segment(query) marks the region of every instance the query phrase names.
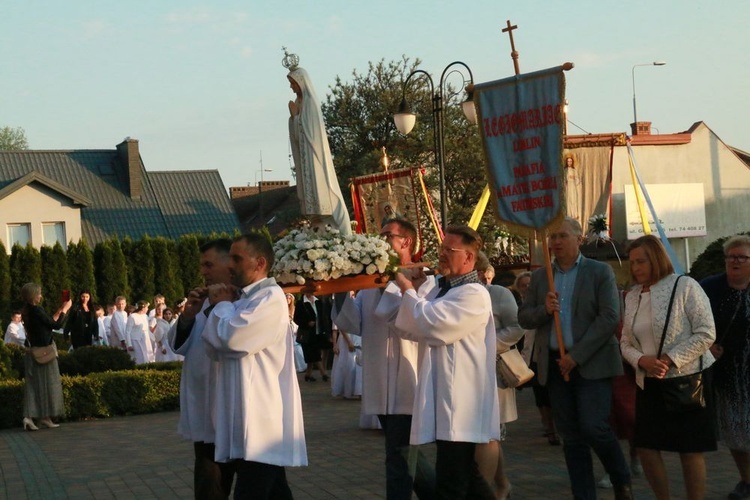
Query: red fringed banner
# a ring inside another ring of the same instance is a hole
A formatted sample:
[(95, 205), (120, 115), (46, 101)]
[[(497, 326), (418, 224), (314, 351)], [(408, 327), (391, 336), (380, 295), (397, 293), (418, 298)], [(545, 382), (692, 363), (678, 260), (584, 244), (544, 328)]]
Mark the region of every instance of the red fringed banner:
[(392, 170), (388, 172), (357, 177), (351, 180), (351, 191), (358, 233), (378, 234), (383, 223), (390, 218), (398, 217), (410, 221), (418, 231), (419, 243), (416, 259), (422, 254), (424, 246), (424, 238), (423, 231), (428, 223), (435, 227), (436, 216), (428, 195), (423, 186), (421, 168)]

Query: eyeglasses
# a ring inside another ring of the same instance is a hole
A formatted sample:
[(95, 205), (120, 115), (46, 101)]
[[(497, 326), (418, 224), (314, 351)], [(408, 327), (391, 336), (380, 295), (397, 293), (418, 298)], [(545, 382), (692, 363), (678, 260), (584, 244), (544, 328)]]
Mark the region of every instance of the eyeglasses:
[(406, 238), (408, 236), (393, 233), (389, 232), (384, 232), (379, 235), (387, 239), (390, 238), (398, 237), (402, 238)]
[(463, 251), (469, 252), (468, 251), (467, 249), (451, 247), (447, 247), (442, 245), (439, 248), (439, 253), (453, 253)]
[(729, 262), (736, 263), (741, 263), (743, 264), (747, 262), (750, 258), (750, 256), (744, 255), (728, 255), (724, 257), (724, 260), (729, 263)]

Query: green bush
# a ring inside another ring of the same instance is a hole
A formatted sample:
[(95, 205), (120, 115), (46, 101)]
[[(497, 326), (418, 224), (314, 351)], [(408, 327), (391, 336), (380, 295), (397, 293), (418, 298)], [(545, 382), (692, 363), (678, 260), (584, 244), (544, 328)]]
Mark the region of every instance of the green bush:
[(61, 379), (63, 390), (63, 397), (66, 420), (80, 420), (95, 417), (103, 417), (110, 416), (107, 406), (101, 396), (102, 382), (93, 376), (63, 376)]
[(140, 370), (170, 371), (177, 370), (181, 370), (182, 366), (182, 361), (169, 361), (167, 362), (157, 362), (140, 365), (136, 365), (135, 369)]
[(24, 347), (13, 344), (3, 344), (8, 353), (9, 357), (7, 358), (3, 357), (1, 361), (4, 365), (7, 361), (8, 365), (1, 368), (2, 373), (7, 375), (7, 377), (3, 377), (3, 380), (21, 380), (24, 378), (25, 370), (24, 363), (26, 348)]
[[(149, 413), (179, 409), (180, 370), (150, 370), (146, 369), (115, 372), (95, 373), (85, 376), (61, 376), (63, 390), (65, 419), (69, 421), (108, 416)], [(0, 381), (0, 399), (3, 403), (0, 407), (0, 428), (18, 427), (23, 416), (23, 408), (24, 382), (16, 380)]]
[(180, 371), (134, 370), (120, 372), (108, 372), (89, 375), (101, 382), (101, 397), (105, 401), (110, 414), (130, 414), (149, 413), (179, 408), (179, 393)]
[[(690, 276), (699, 281), (706, 277), (725, 272), (725, 266), (723, 248), (723, 244), (730, 237), (724, 237), (716, 240), (709, 244), (703, 252), (697, 257), (690, 270)], [(750, 232), (746, 232), (741, 234), (750, 235)]]
[(14, 365), (14, 356), (16, 351), (22, 351), (21, 347), (14, 344), (5, 344), (4, 342), (0, 342), (0, 380), (16, 380), (20, 377), (17, 369)]
[[(107, 346), (92, 346), (82, 347), (73, 351), (69, 351), (64, 343), (56, 339), (58, 347), (58, 363), (61, 375), (76, 376), (111, 371), (134, 370), (179, 371), (183, 363), (179, 361), (152, 363), (136, 367), (133, 360), (126, 351)], [(8, 345), (0, 343), (0, 380), (10, 379), (23, 380), (25, 371), (24, 362), (26, 348), (12, 344)]]
[(57, 347), (59, 353), (65, 352), (69, 352), (71, 347), (71, 342), (70, 337), (66, 340), (61, 329), (54, 334), (53, 339)]
[(75, 376), (76, 375), (87, 375), (91, 373), (134, 369), (134, 362), (127, 352), (117, 348), (106, 346), (87, 346), (76, 349), (59, 358), (60, 372), (63, 375)]

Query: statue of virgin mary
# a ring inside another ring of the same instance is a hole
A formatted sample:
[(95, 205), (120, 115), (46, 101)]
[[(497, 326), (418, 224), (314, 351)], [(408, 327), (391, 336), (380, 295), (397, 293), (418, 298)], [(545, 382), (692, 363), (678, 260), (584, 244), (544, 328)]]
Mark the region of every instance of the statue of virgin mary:
[(291, 88), (297, 96), (295, 101), (289, 101), (289, 133), (296, 174), (297, 190), (302, 214), (308, 217), (313, 226), (323, 226), (329, 223), (343, 234), (351, 234), (350, 220), (334, 168), (326, 131), (319, 102), (308, 74), (305, 70), (297, 65), (298, 59), (296, 55), (289, 54), (285, 51), (284, 66), (290, 70), (287, 76)]

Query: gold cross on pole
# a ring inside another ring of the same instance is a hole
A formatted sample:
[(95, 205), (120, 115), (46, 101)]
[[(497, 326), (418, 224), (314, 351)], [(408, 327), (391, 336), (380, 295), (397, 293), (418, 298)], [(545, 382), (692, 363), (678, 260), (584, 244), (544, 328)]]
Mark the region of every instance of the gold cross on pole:
[(520, 75), (520, 69), (518, 60), (519, 56), (518, 52), (516, 50), (512, 31), (519, 27), (516, 25), (511, 25), (510, 19), (505, 22), (507, 23), (506, 28), (501, 29), (503, 33), (508, 33), (510, 38), (511, 47), (512, 49), (511, 56), (513, 60), (515, 73), (516, 75)]

